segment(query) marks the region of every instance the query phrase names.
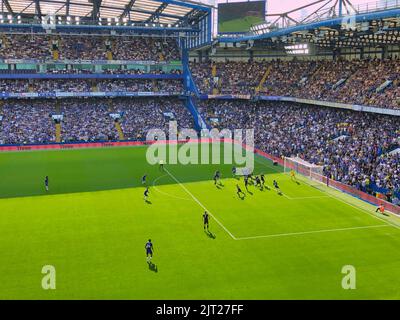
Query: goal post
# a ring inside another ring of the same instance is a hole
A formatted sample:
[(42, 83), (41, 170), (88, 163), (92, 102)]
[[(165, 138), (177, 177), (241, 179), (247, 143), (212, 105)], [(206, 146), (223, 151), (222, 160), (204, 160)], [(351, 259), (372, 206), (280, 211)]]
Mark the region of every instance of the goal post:
[(298, 157), (284, 157), (284, 173), (288, 174), (292, 171), (296, 172), (296, 173), (309, 178), (310, 179), (315, 180), (320, 182), (324, 182), (323, 166), (313, 164), (306, 161)]

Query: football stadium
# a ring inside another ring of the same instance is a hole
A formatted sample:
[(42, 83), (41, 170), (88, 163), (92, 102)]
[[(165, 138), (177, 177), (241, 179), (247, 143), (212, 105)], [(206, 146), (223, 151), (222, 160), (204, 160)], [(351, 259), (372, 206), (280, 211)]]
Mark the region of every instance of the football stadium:
[(400, 300), (400, 0), (229, 1), (133, 0), (0, 0), (0, 300)]

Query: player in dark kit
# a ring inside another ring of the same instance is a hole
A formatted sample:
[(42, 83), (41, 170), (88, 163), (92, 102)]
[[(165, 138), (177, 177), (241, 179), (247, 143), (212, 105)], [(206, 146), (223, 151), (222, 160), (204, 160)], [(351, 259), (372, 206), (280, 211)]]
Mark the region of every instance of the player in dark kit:
[(207, 230), (208, 232), (209, 226), (209, 216), (207, 212), (205, 211), (203, 215), (204, 230)]
[(144, 200), (147, 201), (148, 200), (149, 192), (149, 188), (147, 187), (144, 192)]
[(164, 161), (163, 160), (159, 160), (159, 169), (160, 171), (164, 171)]
[(145, 185), (146, 183), (147, 175), (144, 175), (141, 180), (142, 185)]
[(244, 182), (246, 190), (248, 191), (248, 188), (249, 180), (248, 176), (245, 176), (244, 178)]
[(47, 176), (46, 175), (44, 183), (45, 185), (45, 190), (48, 191), (49, 191), (49, 177)]
[(214, 182), (214, 183), (216, 186), (219, 181), (220, 177), (220, 172), (218, 171), (216, 171), (213, 178)]
[(282, 193), (277, 182), (278, 181), (273, 180), (273, 185), (278, 193), (279, 194), (281, 194)]
[(255, 185), (261, 188), (262, 187), (261, 180), (259, 176), (256, 176), (255, 179)]
[(241, 189), (238, 184), (236, 186), (237, 190), (237, 194), (239, 198), (245, 197), (245, 194)]
[(236, 175), (236, 167), (232, 167), (232, 176), (235, 177)]
[(153, 245), (152, 243), (150, 238), (147, 243), (145, 245), (146, 255), (148, 264), (151, 261), (153, 253), (154, 247), (153, 249)]
[(264, 174), (261, 174), (260, 179), (261, 177), (261, 184), (263, 188), (265, 184), (265, 178)]

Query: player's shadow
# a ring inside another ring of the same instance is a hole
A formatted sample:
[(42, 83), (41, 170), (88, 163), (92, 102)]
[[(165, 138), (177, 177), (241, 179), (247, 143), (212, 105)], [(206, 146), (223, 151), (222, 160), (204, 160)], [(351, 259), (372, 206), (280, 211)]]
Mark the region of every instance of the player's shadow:
[(301, 185), (300, 182), (296, 181), (296, 183), (297, 185)]
[(156, 273), (158, 272), (158, 268), (157, 265), (151, 262), (148, 262), (148, 266), (150, 271), (152, 271)]
[(247, 190), (247, 194), (248, 192), (250, 195), (254, 195), (253, 194), (251, 191)]
[(216, 239), (215, 233), (214, 235), (211, 231), (208, 231), (204, 230), (204, 231), (209, 238), (212, 239)]
[(151, 205), (153, 203), (149, 200), (145, 200), (145, 203)]

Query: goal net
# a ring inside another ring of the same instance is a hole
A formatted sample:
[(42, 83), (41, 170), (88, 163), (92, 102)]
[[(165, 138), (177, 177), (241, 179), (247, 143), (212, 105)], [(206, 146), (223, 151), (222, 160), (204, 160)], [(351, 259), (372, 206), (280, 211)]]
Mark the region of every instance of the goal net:
[(289, 174), (292, 170), (297, 173), (316, 181), (323, 182), (323, 166), (313, 164), (306, 161), (300, 158), (296, 157), (285, 157), (284, 160), (284, 172)]

